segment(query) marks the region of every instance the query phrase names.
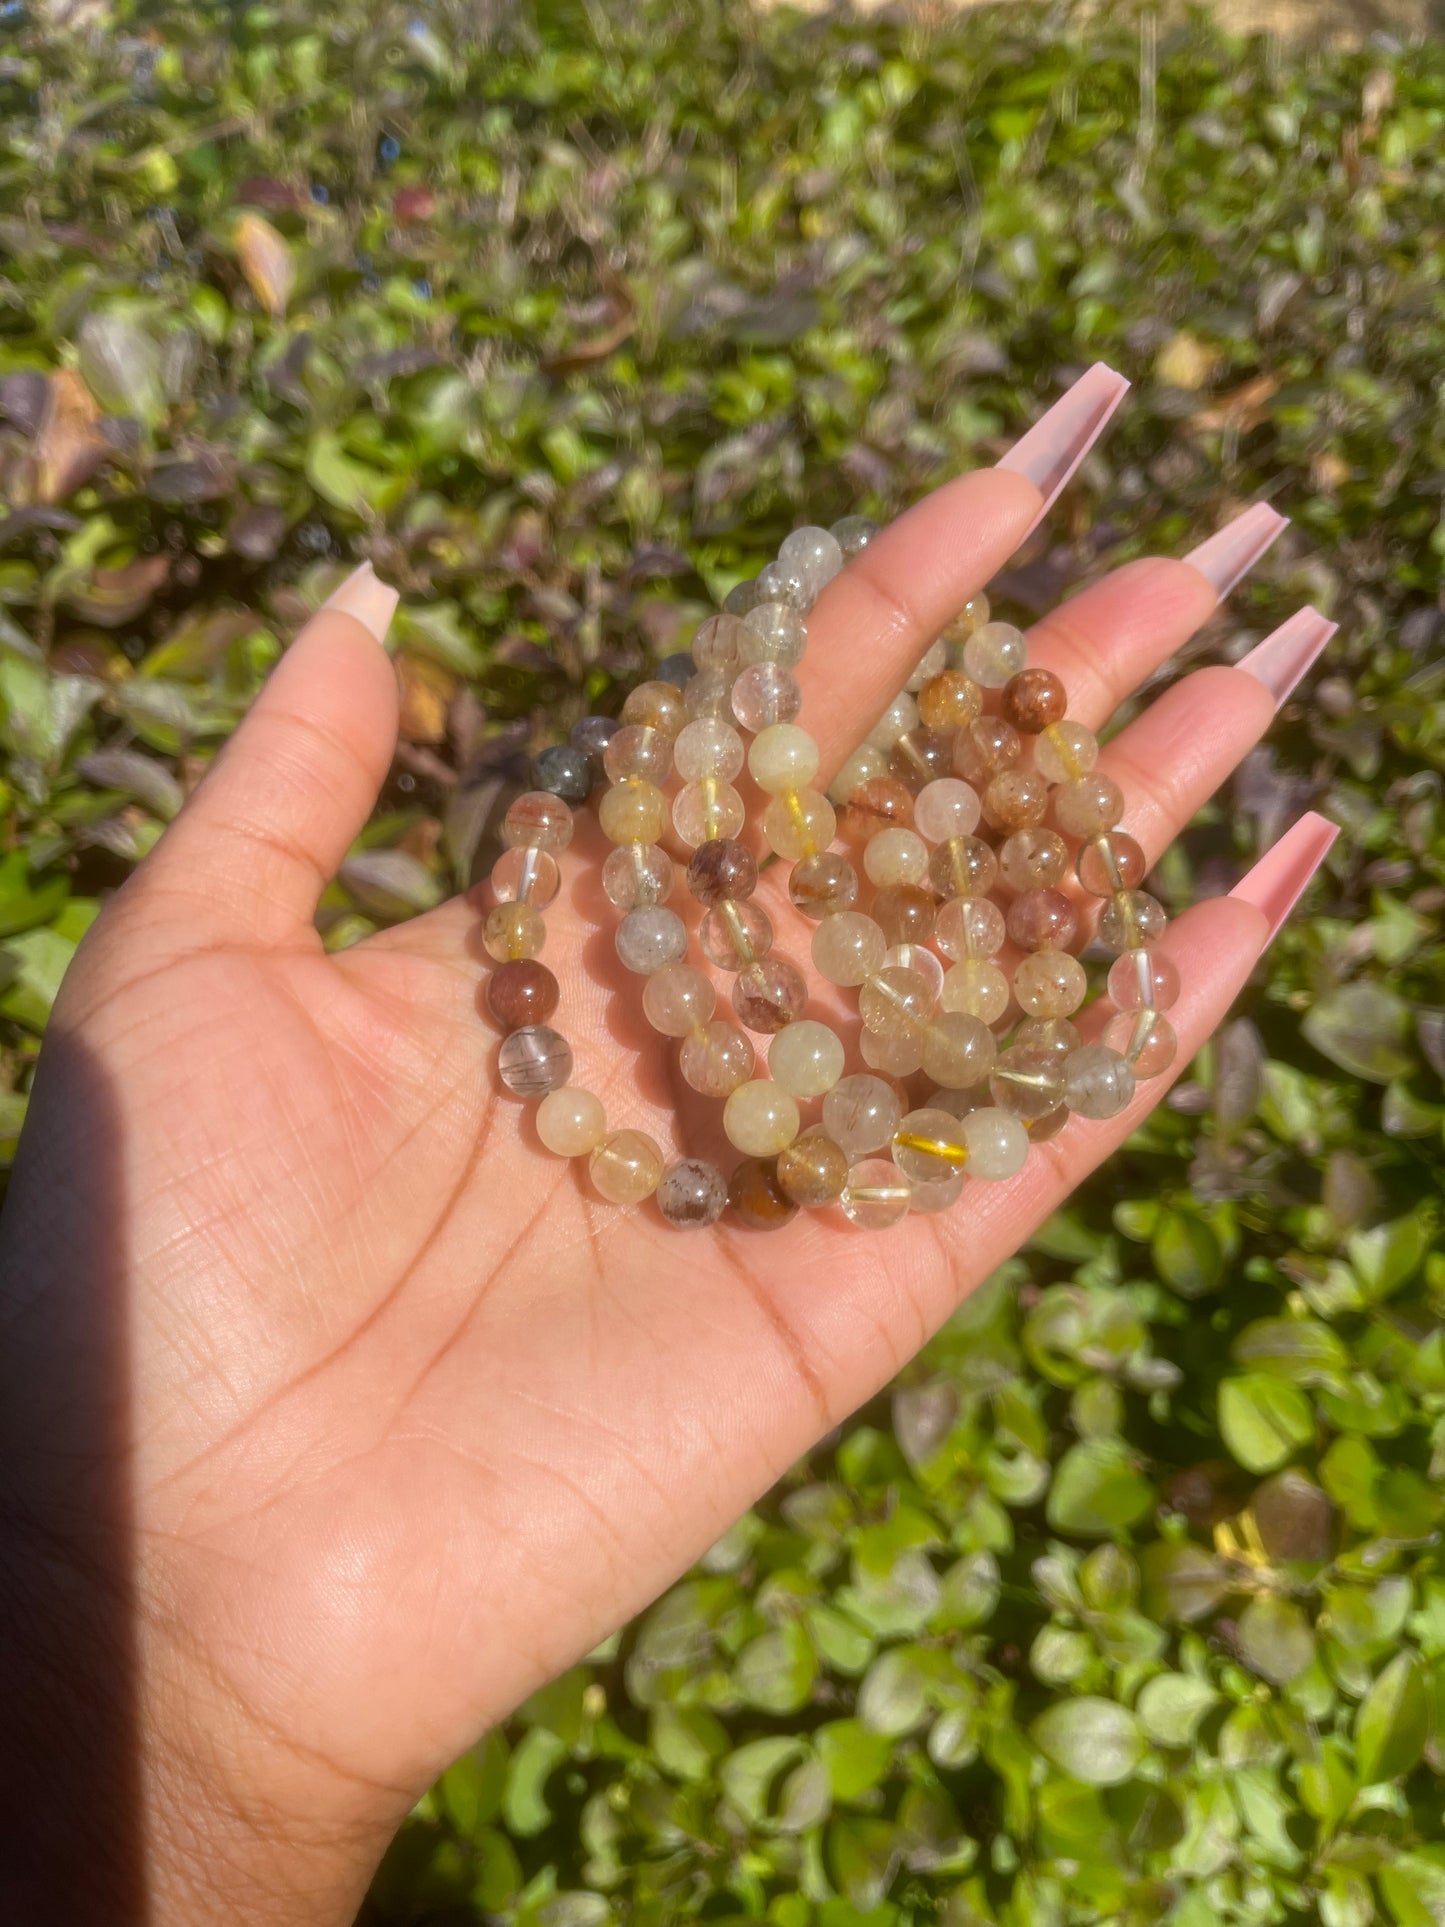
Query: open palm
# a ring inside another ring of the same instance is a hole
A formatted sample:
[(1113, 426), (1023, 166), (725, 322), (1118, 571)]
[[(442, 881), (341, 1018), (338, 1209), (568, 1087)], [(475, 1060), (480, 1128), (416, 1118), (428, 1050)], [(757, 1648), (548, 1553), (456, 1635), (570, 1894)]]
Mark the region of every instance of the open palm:
[[(152, 1814), (204, 1810), (238, 1866), (256, 1833), (310, 1868), (307, 1920), (346, 1918), (390, 1829), (429, 1780), (485, 1727), (657, 1594), (808, 1445), (879, 1386), (1157, 1102), (1163, 1079), (1110, 1124), (1071, 1123), (1004, 1186), (969, 1185), (959, 1206), (877, 1237), (857, 1234), (837, 1213), (805, 1213), (770, 1238), (720, 1226), (693, 1238), (596, 1199), (582, 1171), (542, 1151), (526, 1108), (498, 1087), (477, 901), (460, 900), (332, 958), (312, 928), (316, 900), (372, 806), (395, 744), (396, 691), (388, 657), (354, 617), (332, 611), (309, 625), (184, 813), (87, 939), (57, 1006), (12, 1194), (0, 1311), (14, 1385), (10, 1439), (43, 1490), (52, 1453), (73, 1492), (102, 1476), (85, 1462), (96, 1382), (116, 1373), (142, 1700), (154, 1739), (147, 1794)], [(821, 742), (825, 777), (874, 720), (940, 627), (1011, 553), (1039, 513), (1039, 492), (1020, 476), (988, 470), (947, 485), (891, 527), (830, 586), (810, 623), (803, 720)], [(595, 829), (582, 822), (547, 929), (578, 1081), (604, 1096), (611, 1120), (707, 1155), (717, 1119), (691, 1100), (640, 1013), (640, 983), (616, 965)], [(1211, 614), (1215, 590), (1186, 562), (1137, 562), (1082, 593), (1033, 632), (1030, 658), (1059, 671), (1077, 719), (1095, 727)], [(1268, 725), (1274, 701), (1252, 675), (1210, 666), (1167, 692), (1104, 752), (1151, 861)], [(1169, 933), (1186, 985), (1175, 1016), (1183, 1064), (1215, 1026), (1264, 944), (1267, 918), (1248, 898), (1202, 904)], [(86, 1305), (100, 1247), (126, 1332), (123, 1356), (54, 1378), (57, 1356), (104, 1340)], [(156, 1877), (160, 1918), (212, 1919), (203, 1878), (179, 1851)], [(764, 879), (783, 953), (805, 958), (807, 929)], [(237, 1892), (213, 1917), (253, 1917)]]

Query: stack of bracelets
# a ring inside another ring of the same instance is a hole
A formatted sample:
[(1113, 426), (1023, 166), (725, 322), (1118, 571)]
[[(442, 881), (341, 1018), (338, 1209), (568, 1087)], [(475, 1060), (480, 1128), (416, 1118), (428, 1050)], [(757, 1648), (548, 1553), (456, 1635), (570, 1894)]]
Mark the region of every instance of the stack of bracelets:
[[(537, 1134), (552, 1153), (587, 1158), (594, 1189), (617, 1205), (655, 1199), (668, 1224), (703, 1227), (730, 1209), (749, 1228), (781, 1226), (800, 1208), (840, 1208), (855, 1225), (877, 1229), (953, 1203), (968, 1177), (1001, 1181), (1021, 1170), (1031, 1141), (1053, 1135), (1070, 1117), (1111, 1118), (1173, 1061), (1177, 970), (1154, 949), (1166, 923), (1160, 903), (1139, 888), (1147, 864), (1139, 843), (1119, 827), (1124, 802), (1116, 783), (1096, 770), (1097, 738), (1065, 715), (1065, 689), (1051, 670), (1028, 667), (1026, 637), (974, 598), (927, 652), (908, 685), (824, 794), (814, 786), (820, 750), (798, 721), (808, 613), (825, 586), (877, 531), (865, 517), (794, 531), (757, 579), (737, 585), (693, 638), (690, 674), (633, 688), (618, 720), (591, 715), (536, 759), (536, 786), (508, 808), (483, 942), (493, 960), (486, 1005), (504, 1033), (498, 1072), (510, 1091), (538, 1102)], [(723, 1102), (723, 1131), (742, 1158), (730, 1176), (700, 1158), (667, 1164), (650, 1135), (611, 1127), (599, 1097), (570, 1083), (571, 1047), (549, 1021), (558, 1005), (558, 980), (538, 959), (574, 814), (595, 788), (608, 855), (602, 886), (618, 913), (617, 956), (643, 979), (642, 1006), (655, 1030), (680, 1042), (680, 1073), (692, 1090)], [(803, 1017), (808, 988), (797, 965), (774, 952), (772, 921), (753, 899), (760, 867), (744, 841), (745, 804), (734, 784), (744, 763), (768, 801), (760, 827), (769, 850), (790, 868), (788, 895), (814, 928), (812, 964), (828, 983), (857, 990), (864, 1072), (845, 1075), (845, 1044), (832, 1026)], [(1097, 938), (1114, 957), (1106, 985), (1115, 1010), (1099, 1042), (1084, 1042), (1072, 1020), (1087, 996), (1087, 973), (1069, 948), (1079, 930), (1075, 904), (1058, 886), (1071, 865), (1083, 891), (1104, 901)], [(670, 904), (677, 866), (660, 845), (669, 820), (668, 777), (682, 780), (670, 807), (672, 831), (690, 852), (684, 885), (704, 910), (697, 938), (706, 961), (731, 976), (732, 1017), (719, 1017), (714, 979), (688, 961), (689, 929)], [(935, 1088), (922, 1107), (906, 1111), (900, 1081), (921, 1072)], [(1015, 1001), (1023, 1015), (1005, 1045), (995, 1031)], [(1007, 941), (1021, 955), (1010, 979), (998, 959)], [(767, 1076), (757, 1075), (755, 1036), (767, 1037)], [(804, 1126), (799, 1106), (820, 1100), (821, 1122)], [(990, 897), (1000, 881), (1010, 894), (1006, 913)], [(857, 858), (829, 848), (841, 834)]]

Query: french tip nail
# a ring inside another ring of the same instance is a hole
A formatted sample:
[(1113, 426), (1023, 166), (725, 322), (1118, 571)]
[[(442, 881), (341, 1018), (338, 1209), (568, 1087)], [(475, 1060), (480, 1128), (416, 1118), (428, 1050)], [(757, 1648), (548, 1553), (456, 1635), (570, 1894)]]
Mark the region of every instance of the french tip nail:
[(1266, 503), (1255, 503), (1186, 555), (1183, 559), (1206, 579), (1222, 601), (1262, 557), (1287, 525), (1288, 520)]
[(1018, 473), (1034, 483), (1044, 499), (1030, 531), (1036, 528), (1090, 451), (1130, 387), (1129, 380), (1099, 361), (1068, 389), (998, 462), (997, 467)]
[(1252, 905), (1262, 912), (1268, 923), (1266, 945), (1273, 940), (1324, 860), (1340, 831), (1338, 826), (1316, 812), (1308, 812), (1292, 825), (1229, 893), (1232, 898)]
[(1268, 635), (1233, 666), (1261, 683), (1272, 697), (1278, 710), (1318, 658), (1339, 625), (1307, 604)]
[(383, 642), (399, 601), (399, 592), (379, 579), (368, 560), (355, 569), (326, 600), (322, 606), (324, 610), (349, 615), (369, 631), (378, 643)]

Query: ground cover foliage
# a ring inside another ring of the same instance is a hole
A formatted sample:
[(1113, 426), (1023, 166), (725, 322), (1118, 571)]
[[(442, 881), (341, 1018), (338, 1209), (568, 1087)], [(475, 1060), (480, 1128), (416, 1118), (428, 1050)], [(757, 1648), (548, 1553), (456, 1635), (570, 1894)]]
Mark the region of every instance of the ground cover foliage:
[(937, 479), (994, 455), (1071, 372), (1102, 355), (1136, 380), (1130, 408), (998, 594), (1020, 619), (1117, 559), (1185, 546), (1261, 492), (1293, 516), (1292, 532), (1190, 654), (1235, 654), (1307, 598), (1343, 624), (1317, 678), (1161, 872), (1172, 905), (1221, 887), (1307, 802), (1345, 826), (1325, 876), (1220, 1037), (1156, 1119), (878, 1401), (826, 1442), (653, 1609), (452, 1768), (396, 1842), (369, 1905), (383, 1922), (771, 1920), (779, 1927), (1242, 1921), (1422, 1927), (1445, 1918), (1444, 1254), (1441, 1249), (1445, 699), (1440, 601), (1445, 53), (1377, 44), (1345, 54), (1224, 39), (1205, 22), (1012, 9), (908, 24), (653, 0), (625, 9), (295, 0), (245, 7), (129, 0), (61, 22), (8, 0), (0, 24), (0, 1124), (12, 1146), (54, 988), (97, 905), (160, 835), (302, 617), (362, 555), (400, 585), (404, 738), (387, 794), (322, 908), (332, 946), (419, 911), (470, 880), (525, 757), (589, 707), (610, 705), (797, 521), (896, 509)]

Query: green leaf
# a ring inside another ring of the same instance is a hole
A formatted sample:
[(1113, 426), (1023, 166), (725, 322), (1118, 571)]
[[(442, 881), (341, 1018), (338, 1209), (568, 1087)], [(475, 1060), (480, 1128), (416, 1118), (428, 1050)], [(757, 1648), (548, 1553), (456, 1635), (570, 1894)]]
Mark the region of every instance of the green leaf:
[(1149, 1480), (1137, 1469), (1126, 1446), (1116, 1439), (1089, 1439), (1071, 1448), (1060, 1462), (1049, 1491), (1046, 1510), (1049, 1523), (1055, 1530), (1085, 1536), (1103, 1536), (1137, 1522), (1155, 1503), (1155, 1491)]
[(824, 1725), (813, 1736), (818, 1755), (827, 1770), (834, 1798), (846, 1802), (855, 1801), (878, 1784), (887, 1772), (896, 1751), (891, 1735), (870, 1731), (857, 1719), (843, 1719)]
[(1144, 1734), (1132, 1713), (1115, 1702), (1090, 1695), (1056, 1703), (1037, 1718), (1029, 1729), (1034, 1744), (1052, 1764), (1073, 1778), (1091, 1786), (1115, 1786), (1130, 1777), (1146, 1753)]
[(69, 879), (62, 873), (51, 872), (37, 877), (32, 874), (25, 853), (16, 849), (0, 857), (0, 937), (8, 938), (20, 932), (50, 921), (69, 896)]
[(1276, 1685), (1283, 1685), (1305, 1671), (1315, 1658), (1315, 1638), (1308, 1619), (1294, 1601), (1266, 1593), (1251, 1600), (1238, 1618), (1237, 1639), (1241, 1657), (1254, 1672)]
[(1206, 1681), (1182, 1673), (1167, 1673), (1149, 1680), (1141, 1690), (1137, 1704), (1137, 1712), (1145, 1730), (1152, 1739), (1164, 1746), (1179, 1748), (1191, 1745), (1200, 1721), (1219, 1700), (1219, 1693)]
[(1359, 1708), (1354, 1729), (1355, 1758), (1360, 1781), (1364, 1786), (1397, 1780), (1410, 1771), (1422, 1755), (1429, 1728), (1428, 1701), (1421, 1669), (1412, 1652), (1399, 1652), (1379, 1674)]
[(361, 517), (384, 514), (401, 500), (405, 485), (403, 477), (383, 473), (357, 460), (346, 452), (338, 436), (329, 431), (322, 431), (313, 438), (306, 452), (306, 474), (313, 487), (333, 506)]
[(793, 1622), (759, 1636), (743, 1649), (733, 1670), (734, 1684), (744, 1701), (769, 1713), (795, 1712), (809, 1700), (817, 1671), (817, 1657), (803, 1627)]
[(1261, 1373), (1223, 1380), (1219, 1388), (1218, 1409), (1221, 1436), (1236, 1461), (1255, 1473), (1267, 1473), (1279, 1467), (1314, 1436), (1314, 1415), (1308, 1399), (1296, 1387)]
[(1364, 982), (1344, 986), (1318, 1002), (1304, 1016), (1300, 1029), (1308, 1041), (1330, 1061), (1363, 1080), (1383, 1085), (1409, 1072), (1414, 1061), (1404, 1046), (1410, 1028), (1410, 1007), (1403, 998), (1379, 983)]
[(1152, 1237), (1151, 1252), (1158, 1274), (1181, 1296), (1192, 1300), (1219, 1288), (1224, 1272), (1224, 1254), (1212, 1228), (1195, 1214), (1167, 1209), (1162, 1215)]

